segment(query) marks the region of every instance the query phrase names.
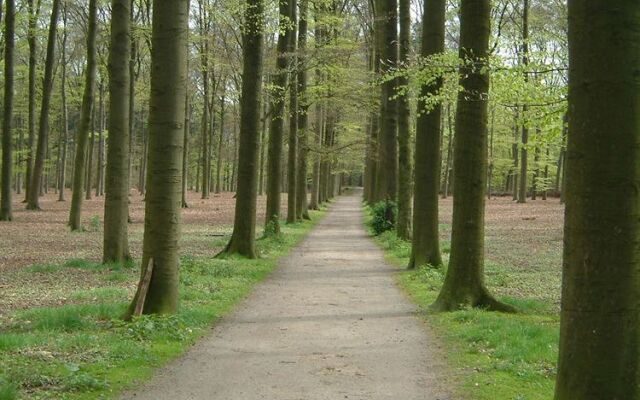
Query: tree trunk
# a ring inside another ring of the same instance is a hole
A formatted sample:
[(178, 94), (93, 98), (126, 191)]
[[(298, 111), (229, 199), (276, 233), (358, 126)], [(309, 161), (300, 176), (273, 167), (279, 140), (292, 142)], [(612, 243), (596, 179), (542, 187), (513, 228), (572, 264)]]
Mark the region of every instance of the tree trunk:
[(226, 91), (225, 87), (226, 83), (223, 79), (221, 102), (220, 100), (220, 129), (218, 142), (217, 147), (216, 173), (215, 188), (215, 193), (218, 194), (221, 192), (221, 176), (222, 156), (223, 146), (222, 148), (225, 126), (225, 117), (226, 95)]
[(12, 179), (13, 155), (12, 132), (13, 109), (14, 97), (14, 68), (15, 58), (14, 54), (15, 46), (15, 4), (14, 0), (7, 0), (5, 4), (6, 8), (4, 40), (4, 74), (4, 107), (2, 149), (2, 173), (0, 215), (0, 221), (11, 221), (13, 217), (12, 212)]
[[(529, 108), (526, 103), (522, 108), (522, 144), (520, 162), (520, 175), (519, 182), (518, 203), (526, 203), (528, 178), (528, 141), (529, 137), (528, 118), (528, 112)], [(522, 60), (522, 64), (525, 70), (524, 73), (524, 77), (525, 85), (529, 80), (529, 76), (527, 70), (529, 63), (529, 0), (524, 0), (522, 23), (522, 36), (523, 40), (522, 49), (523, 55)]]
[[(130, 82), (129, 65), (131, 46), (131, 26), (130, 9), (132, 5), (132, 0), (112, 0), (111, 41), (109, 56), (109, 126), (106, 179), (105, 184), (106, 194), (105, 201), (103, 262), (123, 263), (130, 258), (128, 242), (128, 228), (129, 174), (128, 167), (130, 126), (129, 121)], [(183, 123), (182, 118), (178, 125)], [(177, 146), (181, 149), (182, 143)]]
[[(188, 177), (189, 176), (188, 171), (189, 142), (190, 130), (190, 97), (187, 90), (185, 88), (184, 115), (183, 151), (182, 158), (182, 174), (181, 207), (184, 208), (189, 208), (187, 199)], [(188, 58), (186, 69), (188, 70)]]
[(56, 39), (58, 19), (60, 12), (60, 0), (53, 0), (48, 37), (43, 85), (42, 104), (40, 114), (40, 120), (38, 136), (38, 141), (34, 165), (30, 182), (30, 189), (28, 193), (27, 205), (27, 209), (32, 210), (40, 210), (39, 199), (40, 191), (42, 186), (44, 169), (47, 153), (47, 147), (49, 132), (49, 115), (54, 78), (54, 67), (56, 60), (55, 52), (56, 50)]
[(130, 308), (130, 315), (139, 301), (144, 303), (142, 314), (167, 314), (177, 312), (179, 297), (179, 243), (181, 219), (181, 204), (183, 153), (183, 138), (185, 131), (185, 100), (188, 80), (187, 59), (189, 0), (178, 0), (166, 1), (154, 0), (153, 5), (151, 88), (149, 124), (149, 145), (148, 184), (146, 197), (145, 226), (143, 242), (142, 277), (144, 277), (147, 268), (152, 268), (148, 289), (145, 297), (140, 285)]
[(291, 7), (290, 18), (290, 23), (292, 27), (292, 31), (289, 40), (289, 55), (291, 59), (290, 96), (290, 119), (288, 139), (288, 158), (287, 177), (288, 181), (287, 196), (287, 223), (295, 223), (297, 219), (297, 209), (296, 205), (297, 187), (297, 164), (298, 132), (298, 99), (297, 95), (298, 89), (298, 81), (297, 77), (298, 63), (295, 55), (297, 50), (297, 1), (294, 0), (289, 2)]
[(267, 196), (265, 230), (265, 235), (280, 233), (280, 214), (282, 171), (283, 138), (284, 124), (284, 113), (286, 94), (286, 89), (288, 80), (287, 71), (289, 65), (287, 51), (293, 34), (289, 22), (291, 15), (291, 0), (279, 0), (280, 30), (283, 34), (279, 35), (277, 45), (277, 54), (276, 71), (273, 77), (273, 92), (271, 96), (271, 116), (269, 134), (267, 169), (267, 187), (266, 192)]
[(37, 22), (40, 11), (40, 0), (34, 7), (34, 0), (28, 0), (28, 10), (29, 18), (27, 38), (29, 50), (28, 85), (28, 139), (26, 159), (25, 196), (25, 202), (28, 202), (34, 163), (34, 150), (36, 138), (36, 82), (37, 42), (36, 38)]
[[(398, 237), (407, 240), (411, 238), (412, 210), (411, 206), (412, 196), (412, 181), (411, 148), (411, 135), (410, 131), (411, 117), (408, 94), (404, 93), (399, 96), (397, 109), (398, 113), (398, 185), (397, 202), (398, 212), (396, 230)], [(400, 61), (404, 67), (408, 67), (411, 48), (411, 7), (410, 0), (399, 0), (400, 10)], [(406, 87), (409, 81), (405, 75), (397, 79), (399, 88)], [(437, 158), (438, 164), (437, 170), (439, 175), (440, 166), (439, 143), (439, 130), (437, 136), (438, 140), (437, 146), (438, 154)]]
[(449, 133), (448, 137), (447, 150), (447, 156), (445, 164), (444, 176), (444, 180), (443, 184), (441, 198), (446, 199), (449, 195), (451, 186), (450, 181), (452, 166), (452, 159), (454, 136), (454, 130), (453, 119), (451, 113), (451, 104), (447, 104), (447, 129)]
[[(415, 166), (415, 189), (412, 252), (409, 268), (416, 268), (423, 265), (428, 265), (436, 267), (442, 264), (439, 241), (439, 212), (438, 195), (440, 183), (441, 163), (441, 141), (442, 105), (439, 103), (427, 111), (425, 99), (438, 94), (442, 87), (443, 81), (441, 76), (431, 84), (425, 85), (421, 88), (421, 93), (417, 111), (418, 117), (416, 133)], [(421, 55), (425, 58), (442, 53), (444, 49), (446, 0), (431, 0), (425, 2), (424, 8), (423, 31)]]
[(567, 154), (567, 173), (562, 302), (559, 359), (555, 400), (640, 399), (639, 357), (640, 317), (637, 306), (640, 295), (640, 254), (637, 249), (640, 238), (640, 195), (636, 185), (640, 179), (639, 158), (640, 120), (632, 111), (640, 101), (640, 83), (637, 77), (640, 54), (637, 50), (640, 43), (640, 2), (569, 1), (569, 134)]
[[(268, 90), (265, 94), (265, 98), (263, 101), (263, 107), (262, 128), (260, 142), (260, 153), (259, 176), (259, 184), (258, 193), (260, 197), (264, 194), (265, 182), (265, 165), (266, 155), (265, 151), (267, 148), (267, 139), (268, 141), (267, 133), (268, 125), (267, 121), (270, 115), (270, 111), (268, 107), (270, 100)], [(218, 180), (219, 182), (220, 176), (220, 170), (219, 172), (221, 157), (221, 150), (219, 153)], [(269, 82), (269, 78), (267, 78), (265, 82)]]
[(59, 152), (60, 156), (60, 161), (58, 177), (58, 201), (65, 201), (65, 192), (67, 149), (67, 144), (69, 135), (68, 122), (67, 93), (66, 89), (67, 79), (67, 59), (66, 50), (68, 33), (67, 10), (67, 6), (65, 3), (63, 17), (65, 26), (63, 34), (62, 47), (62, 57), (61, 61), (62, 65), (61, 82), (62, 122), (61, 137), (59, 142), (60, 146)]
[(442, 289), (432, 308), (437, 311), (451, 311), (470, 306), (475, 307), (484, 307), (491, 310), (512, 311), (512, 308), (497, 301), (490, 295), (484, 284), (484, 213), (487, 170), (487, 149), (488, 129), (487, 124), (489, 81), (487, 66), (488, 47), (490, 32), (490, 0), (462, 0), (460, 12), (460, 46), (459, 57), (465, 61), (460, 68), (460, 82), (461, 90), (458, 95), (454, 156), (455, 169), (454, 176), (454, 198), (450, 262)]
[[(397, 83), (397, 79), (388, 79), (382, 84), (381, 97), (381, 124), (379, 152), (380, 165), (377, 184), (379, 195), (377, 196), (379, 200), (393, 201), (397, 200), (398, 152), (398, 112), (398, 102), (395, 98)], [(378, 19), (381, 32), (380, 54), (382, 59), (381, 72), (385, 74), (393, 70), (398, 65), (398, 21), (397, 0), (377, 0)]]
[(73, 191), (71, 195), (71, 210), (69, 213), (69, 226), (73, 232), (81, 229), (81, 223), (80, 218), (82, 211), (82, 196), (84, 189), (85, 166), (87, 153), (87, 140), (89, 137), (89, 132), (94, 105), (94, 97), (96, 86), (96, 73), (97, 69), (96, 56), (96, 45), (97, 29), (96, 29), (98, 9), (96, 4), (97, 0), (89, 0), (89, 15), (87, 37), (87, 68), (85, 80), (84, 92), (82, 96), (82, 108), (80, 116), (80, 125), (76, 134), (76, 143), (75, 166), (73, 172)]
[(223, 252), (225, 254), (236, 254), (249, 258), (257, 258), (255, 243), (257, 188), (258, 171), (257, 170), (260, 130), (259, 126), (261, 103), (263, 60), (263, 40), (264, 6), (262, 0), (247, 0), (247, 7), (245, 13), (245, 25), (243, 32), (243, 63), (241, 105), (240, 134), (237, 194), (233, 233), (229, 243)]
[(307, 47), (308, 15), (308, 0), (301, 0), (300, 5), (300, 15), (298, 33), (298, 99), (299, 103), (298, 116), (298, 125), (299, 135), (297, 168), (296, 207), (296, 215), (297, 219), (310, 219), (308, 211), (307, 191), (308, 145), (308, 126), (309, 122), (308, 113), (307, 84), (307, 57), (306, 53)]

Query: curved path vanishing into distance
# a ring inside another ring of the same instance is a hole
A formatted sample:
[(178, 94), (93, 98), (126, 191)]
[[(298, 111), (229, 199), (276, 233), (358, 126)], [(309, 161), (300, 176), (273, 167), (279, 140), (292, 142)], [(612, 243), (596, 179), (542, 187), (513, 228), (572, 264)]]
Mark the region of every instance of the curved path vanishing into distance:
[(150, 382), (125, 395), (122, 399), (175, 400), (336, 400), (340, 399), (365, 400), (451, 400), (437, 343), (431, 336), (418, 315), (416, 306), (411, 304), (395, 283), (393, 275), (398, 270), (385, 262), (381, 251), (367, 236), (362, 221), (361, 190), (351, 194), (337, 198), (323, 220), (291, 254), (280, 262), (280, 267), (264, 282), (233, 312), (218, 323), (209, 336), (202, 339), (186, 354), (158, 371)]

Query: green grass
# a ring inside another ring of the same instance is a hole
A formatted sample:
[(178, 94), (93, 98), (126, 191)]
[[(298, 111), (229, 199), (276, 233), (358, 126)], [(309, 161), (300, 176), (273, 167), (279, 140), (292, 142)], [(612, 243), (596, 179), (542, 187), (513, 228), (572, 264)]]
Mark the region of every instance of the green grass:
[[(504, 297), (500, 299), (517, 307), (520, 313), (513, 315), (470, 309), (449, 313), (435, 314), (428, 312), (428, 306), (435, 300), (444, 279), (445, 270), (424, 267), (413, 271), (400, 271), (397, 276), (398, 283), (423, 311), (423, 316), (444, 343), (451, 371), (459, 375), (455, 399), (476, 400), (548, 400), (553, 398), (559, 331), (559, 318), (556, 307), (552, 303), (518, 296)], [(389, 262), (401, 268), (409, 264), (410, 244), (398, 238), (391, 230), (374, 238), (382, 248)], [(514, 283), (536, 285), (531, 277), (523, 277), (519, 269), (487, 263), (486, 267), (487, 283), (491, 291)], [(442, 243), (443, 261), (448, 262), (449, 243)], [(521, 279), (530, 280), (523, 283)]]
[(311, 222), (282, 226), (283, 236), (258, 240), (260, 259), (251, 260), (235, 257), (223, 259), (183, 257), (181, 261), (180, 293), (181, 299), (180, 313), (172, 316), (143, 316), (127, 324), (120, 319), (130, 300), (126, 290), (110, 287), (108, 282), (131, 281), (134, 271), (127, 271), (117, 266), (103, 266), (82, 260), (71, 260), (62, 265), (31, 267), (30, 272), (46, 273), (59, 271), (64, 268), (77, 268), (88, 272), (111, 271), (103, 276), (105, 287), (92, 290), (79, 290), (71, 293), (70, 299), (80, 301), (88, 301), (88, 304), (70, 304), (58, 307), (41, 307), (16, 312), (9, 316), (8, 323), (0, 328), (0, 400), (27, 399), (99, 399), (114, 398), (123, 390), (149, 378), (155, 369), (185, 352), (200, 337), (209, 333), (213, 323), (227, 313), (276, 267), (278, 260), (289, 252), (320, 219), (321, 213), (313, 212)]

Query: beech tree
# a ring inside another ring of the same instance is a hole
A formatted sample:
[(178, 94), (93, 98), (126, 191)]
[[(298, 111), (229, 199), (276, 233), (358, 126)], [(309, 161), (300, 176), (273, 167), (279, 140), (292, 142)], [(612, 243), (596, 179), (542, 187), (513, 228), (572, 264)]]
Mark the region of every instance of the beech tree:
[[(417, 110), (418, 116), (416, 134), (415, 157), (415, 183), (412, 251), (409, 267), (414, 268), (424, 265), (438, 266), (442, 264), (439, 236), (439, 214), (438, 193), (440, 188), (441, 140), (441, 129), (442, 105), (440, 101), (428, 107), (426, 99), (439, 93), (442, 88), (443, 80), (442, 76), (435, 76), (433, 80), (422, 86)], [(422, 44), (421, 55), (426, 60), (432, 56), (444, 53), (445, 35), (446, 0), (429, 0), (424, 2), (424, 10), (422, 28)]]
[(150, 99), (148, 172), (141, 280), (129, 313), (160, 314), (175, 313), (178, 307), (179, 263), (179, 244), (181, 217), (183, 141), (185, 117), (185, 98), (187, 94), (187, 44), (189, 29), (189, 0), (154, 0), (153, 7), (151, 69), (151, 94)]
[(461, 90), (458, 95), (454, 147), (454, 198), (450, 260), (443, 286), (432, 308), (437, 311), (452, 311), (466, 306), (479, 307), (502, 311), (514, 311), (511, 307), (501, 303), (489, 294), (484, 283), (484, 212), (487, 175), (487, 142), (488, 136), (487, 115), (490, 78), (486, 67), (489, 50), (490, 24), (490, 0), (462, 0), (460, 8), (460, 44), (459, 57), (462, 63), (460, 70), (460, 82)]
[(640, 397), (639, 349), (640, 317), (637, 307), (640, 294), (640, 255), (637, 250), (640, 222), (637, 217), (640, 206), (640, 194), (636, 189), (640, 171), (637, 167), (640, 154), (637, 144), (640, 137), (640, 127), (636, 107), (640, 98), (640, 83), (637, 78), (640, 40), (640, 3), (631, 1), (614, 3), (603, 0), (581, 1), (569, 0), (569, 97), (566, 204), (559, 361), (555, 400), (636, 399)]
[(87, 143), (89, 134), (91, 127), (91, 117), (94, 111), (94, 101), (96, 82), (97, 62), (96, 58), (97, 20), (97, 0), (89, 0), (89, 6), (86, 43), (87, 47), (87, 63), (80, 121), (76, 136), (76, 145), (72, 191), (72, 200), (68, 223), (72, 231), (76, 231), (81, 229), (81, 215), (83, 196), (83, 190), (85, 183), (85, 169), (87, 150)]
[(132, 0), (112, 0), (111, 32), (109, 54), (109, 133), (107, 151), (107, 165), (105, 183), (104, 236), (103, 262), (110, 262), (123, 263), (130, 258), (128, 241), (129, 195), (129, 131), (130, 72), (129, 63), (131, 52), (131, 12)]
[(38, 132), (38, 139), (33, 170), (30, 178), (27, 202), (27, 209), (32, 210), (40, 210), (40, 205), (39, 200), (47, 152), (49, 132), (49, 113), (51, 106), (51, 98), (54, 80), (54, 68), (56, 60), (56, 36), (58, 20), (60, 12), (60, 0), (53, 0), (49, 29), (48, 35), (46, 57), (43, 84), (42, 102), (40, 113)]
[(261, 99), (263, 64), (264, 9), (263, 0), (247, 0), (242, 33), (243, 49), (243, 63), (241, 105), (239, 156), (238, 157), (238, 173), (237, 196), (233, 232), (230, 241), (221, 254), (236, 254), (249, 258), (257, 258), (255, 244), (256, 212), (259, 152)]
[(4, 110), (2, 140), (2, 158), (0, 219), (3, 221), (11, 221), (13, 217), (12, 212), (12, 195), (13, 189), (12, 185), (13, 153), (12, 127), (13, 117), (14, 87), (14, 64), (15, 58), (14, 54), (15, 44), (15, 4), (14, 0), (6, 0), (5, 5), (4, 54)]

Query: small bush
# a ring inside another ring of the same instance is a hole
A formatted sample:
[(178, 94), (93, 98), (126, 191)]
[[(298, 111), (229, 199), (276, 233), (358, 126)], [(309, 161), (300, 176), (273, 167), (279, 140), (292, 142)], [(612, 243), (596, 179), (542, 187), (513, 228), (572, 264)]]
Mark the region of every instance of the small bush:
[(372, 229), (375, 235), (379, 235), (387, 231), (389, 231), (395, 228), (396, 217), (397, 213), (397, 205), (391, 201), (385, 201), (375, 204), (372, 208), (372, 219), (370, 223)]

